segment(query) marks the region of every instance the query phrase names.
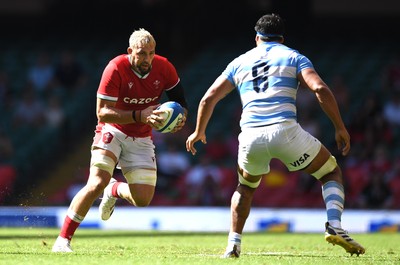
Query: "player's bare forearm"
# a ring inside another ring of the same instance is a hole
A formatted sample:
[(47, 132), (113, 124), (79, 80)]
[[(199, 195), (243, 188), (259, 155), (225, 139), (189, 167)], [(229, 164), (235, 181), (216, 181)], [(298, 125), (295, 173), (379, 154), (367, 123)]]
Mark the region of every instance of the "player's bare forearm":
[(153, 112), (153, 110), (159, 105), (153, 105), (155, 106), (150, 106), (142, 110), (123, 110), (110, 106), (103, 106), (98, 112), (98, 118), (100, 122), (109, 123), (125, 124), (142, 122), (148, 124), (148, 118)]
[(335, 128), (335, 138), (337, 145), (338, 150), (342, 153), (343, 156), (347, 155), (350, 150), (350, 136), (347, 130), (341, 117), (339, 108), (335, 99), (332, 93), (329, 89), (322, 89), (321, 92), (316, 93), (321, 107), (326, 114), (332, 122)]
[(197, 118), (195, 131), (200, 134), (204, 134), (206, 130), (208, 123), (211, 117), (213, 112), (214, 106), (212, 105), (203, 98), (200, 102), (198, 112)]
[(320, 106), (332, 122), (336, 130), (341, 129), (343, 129), (345, 126), (341, 117), (337, 102), (334, 96), (331, 91), (327, 88), (316, 93)]

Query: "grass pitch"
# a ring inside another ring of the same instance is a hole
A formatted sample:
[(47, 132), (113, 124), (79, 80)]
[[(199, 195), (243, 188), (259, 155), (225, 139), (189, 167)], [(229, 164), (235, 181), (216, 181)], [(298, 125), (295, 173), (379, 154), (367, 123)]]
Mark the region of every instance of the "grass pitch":
[(238, 259), (221, 259), (227, 240), (227, 233), (188, 233), (116, 231), (81, 229), (77, 231), (72, 242), (74, 253), (52, 253), (51, 248), (58, 234), (59, 229), (33, 228), (0, 228), (0, 265), (25, 265), (98, 264), (116, 265), (135, 264), (145, 265), (168, 264), (181, 265), (210, 264), (214, 265), (223, 264), (302, 264), (307, 265), (330, 264), (358, 264), (362, 265), (393, 264), (400, 264), (400, 233), (355, 234), (351, 235), (366, 248), (366, 254), (358, 257), (355, 255), (351, 256), (338, 246), (333, 246), (325, 242), (323, 234), (245, 233), (242, 239), (242, 256)]

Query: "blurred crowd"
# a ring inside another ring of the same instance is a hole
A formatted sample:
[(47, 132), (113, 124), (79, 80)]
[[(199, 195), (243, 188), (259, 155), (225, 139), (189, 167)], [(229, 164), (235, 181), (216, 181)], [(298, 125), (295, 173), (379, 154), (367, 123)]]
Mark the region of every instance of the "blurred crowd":
[[(43, 176), (45, 170), (41, 170), (54, 162), (52, 158), (66, 150), (68, 146), (68, 122), (67, 115), (68, 105), (78, 97), (79, 90), (84, 88), (87, 83), (87, 74), (81, 63), (77, 60), (74, 52), (67, 50), (55, 54), (42, 50), (32, 54), (32, 58), (26, 58), (27, 65), (19, 66), (17, 73), (10, 71), (11, 65), (19, 62), (9, 62), (5, 60), (0, 68), (0, 110), (1, 114), (0, 131), (0, 203), (14, 203), (16, 198), (12, 195), (18, 185), (25, 186), (20, 180), (25, 179), (25, 185), (32, 184)], [(52, 148), (50, 157), (40, 157), (41, 151)], [(53, 145), (53, 140), (45, 137), (48, 133), (57, 135), (56, 145)], [(35, 159), (46, 160), (41, 164), (31, 165)], [(38, 135), (43, 135), (44, 139), (37, 141)], [(55, 147), (61, 147), (58, 151)]]
[(65, 121), (65, 116), (63, 103), (69, 98), (73, 98), (79, 89), (85, 85), (86, 76), (80, 63), (76, 61), (75, 54), (69, 51), (63, 51), (58, 58), (52, 58), (46, 51), (42, 51), (35, 57), (32, 65), (28, 68), (22, 89), (19, 91), (12, 91), (7, 84), (8, 80), (5, 72), (3, 72), (4, 80), (3, 84), (0, 88), (1, 97), (5, 100), (1, 102), (7, 102), (5, 111), (11, 114), (11, 125), (15, 131), (27, 126), (31, 129), (38, 129), (44, 126), (57, 127), (61, 127)]
[[(354, 94), (341, 75), (334, 75), (328, 83), (335, 95), (350, 133), (352, 142), (352, 150), (347, 157), (342, 157), (337, 151), (334, 142), (334, 131), (325, 129), (326, 120), (313, 95), (301, 89), (298, 96), (299, 111), (298, 118), (301, 125), (316, 137), (329, 140), (326, 144), (335, 155), (342, 167), (345, 181), (347, 207), (358, 209), (400, 209), (400, 106), (400, 58), (396, 57), (381, 70), (381, 83), (376, 89)], [(21, 146), (28, 144), (32, 135), (45, 128), (58, 128), (58, 139), (64, 146), (69, 145), (67, 136), (62, 134), (66, 132), (67, 108), (66, 102), (71, 102), (79, 95), (79, 91), (87, 85), (88, 75), (86, 70), (71, 51), (64, 51), (55, 57), (42, 50), (26, 65), (20, 88), (13, 87), (6, 68), (0, 68), (0, 108), (2, 115), (2, 121), (0, 129), (0, 204), (14, 203), (13, 196), (14, 188), (19, 172), (14, 162)], [(195, 157), (185, 151), (185, 140), (194, 128), (193, 119), (189, 121), (185, 129), (175, 134), (163, 134), (155, 132), (154, 141), (157, 147), (158, 177), (157, 189), (152, 205), (189, 206), (229, 206), (231, 195), (237, 184), (236, 167), (238, 124), (241, 106), (237, 106), (237, 111), (230, 116), (231, 124), (229, 129), (209, 135), (207, 145), (196, 147), (200, 150)], [(270, 174), (263, 180), (254, 197), (254, 206), (263, 207), (293, 207), (316, 208), (324, 207), (321, 197), (321, 187), (311, 176), (290, 172), (278, 161), (272, 161)], [(88, 168), (76, 170), (76, 175), (70, 177), (67, 186), (55, 187), (45, 203), (51, 205), (67, 205), (75, 193), (86, 181), (88, 174)], [(116, 169), (114, 177), (122, 180), (124, 176)], [(221, 119), (226, 119), (226, 113), (221, 113)], [(197, 106), (192, 106), (193, 117)], [(27, 172), (34, 175), (36, 169)]]

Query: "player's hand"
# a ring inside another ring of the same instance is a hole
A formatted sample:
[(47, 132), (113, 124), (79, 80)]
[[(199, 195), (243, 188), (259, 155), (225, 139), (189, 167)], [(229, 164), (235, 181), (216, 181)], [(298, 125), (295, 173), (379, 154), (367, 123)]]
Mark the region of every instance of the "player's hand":
[(183, 115), (179, 122), (171, 132), (172, 133), (174, 133), (182, 129), (184, 126), (186, 122), (186, 115)]
[(156, 108), (161, 105), (159, 104), (155, 105), (153, 105), (148, 107), (141, 111), (141, 122), (145, 123), (145, 124), (149, 125), (153, 128), (157, 128), (156, 126), (160, 124), (160, 119), (162, 122), (162, 117), (152, 114), (158, 111)]
[[(162, 125), (164, 121), (164, 119), (160, 114), (164, 113), (165, 112), (164, 110), (160, 110), (154, 109), (151, 113), (147, 118), (146, 123), (151, 126), (151, 127), (155, 129), (159, 129)], [(157, 107), (159, 106), (158, 104)]]
[(195, 155), (197, 151), (195, 147), (194, 149), (194, 144), (198, 141), (200, 140), (203, 144), (207, 144), (206, 137), (206, 135), (205, 134), (201, 134), (194, 132), (187, 138), (186, 145), (186, 149), (187, 151), (192, 153), (192, 155)]
[(342, 155), (345, 156), (349, 153), (350, 149), (350, 136), (346, 129), (342, 128), (344, 129), (340, 129), (336, 130), (335, 138), (336, 140), (338, 150), (341, 151)]

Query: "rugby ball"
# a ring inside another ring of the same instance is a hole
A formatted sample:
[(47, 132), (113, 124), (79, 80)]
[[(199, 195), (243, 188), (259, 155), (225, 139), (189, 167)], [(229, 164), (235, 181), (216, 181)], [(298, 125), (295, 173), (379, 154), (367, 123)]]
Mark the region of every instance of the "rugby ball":
[(179, 124), (184, 114), (184, 108), (178, 103), (173, 101), (169, 101), (160, 105), (157, 109), (158, 110), (163, 110), (164, 112), (160, 114), (159, 115), (164, 118), (163, 124), (156, 130), (162, 133), (168, 133), (172, 131), (175, 127), (178, 123)]

